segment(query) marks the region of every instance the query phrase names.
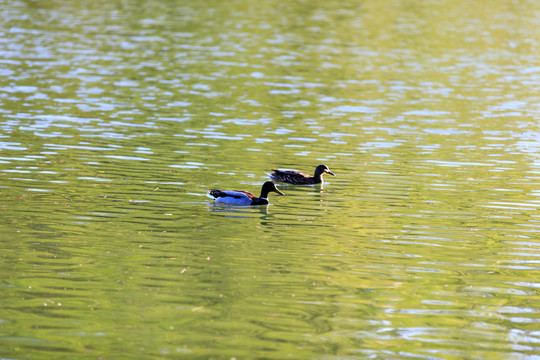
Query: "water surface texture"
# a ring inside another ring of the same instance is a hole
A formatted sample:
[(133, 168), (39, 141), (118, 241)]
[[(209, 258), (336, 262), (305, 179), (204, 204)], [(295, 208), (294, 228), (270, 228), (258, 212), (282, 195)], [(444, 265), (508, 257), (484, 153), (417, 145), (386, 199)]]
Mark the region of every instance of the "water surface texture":
[[(401, 1), (379, 0), (248, 1), (0, 0), (0, 359), (471, 359), (540, 360), (540, 56), (540, 4), (536, 1)], [(258, 191), (272, 168), (313, 171), (317, 164), (327, 164), (337, 177), (326, 176), (324, 186), (278, 186), (287, 196), (270, 195), (270, 205), (247, 208), (216, 206), (204, 194), (212, 188)]]

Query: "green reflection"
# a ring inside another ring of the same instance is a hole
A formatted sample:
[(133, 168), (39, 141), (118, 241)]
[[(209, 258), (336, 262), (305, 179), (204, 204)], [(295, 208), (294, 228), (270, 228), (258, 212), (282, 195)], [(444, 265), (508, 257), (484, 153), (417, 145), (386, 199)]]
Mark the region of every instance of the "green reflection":
[[(537, 265), (538, 153), (538, 6), (535, 2), (333, 1), (251, 2), (187, 1), (20, 1), (3, 3), (0, 82), (0, 209), (1, 243), (0, 354), (6, 358), (332, 358), (524, 359), (538, 353)], [(287, 197), (273, 197), (268, 207), (232, 208), (213, 206), (204, 195), (209, 188), (257, 189), (272, 168), (291, 168), (309, 172), (323, 162), (338, 176), (325, 178), (325, 186), (282, 186)]]

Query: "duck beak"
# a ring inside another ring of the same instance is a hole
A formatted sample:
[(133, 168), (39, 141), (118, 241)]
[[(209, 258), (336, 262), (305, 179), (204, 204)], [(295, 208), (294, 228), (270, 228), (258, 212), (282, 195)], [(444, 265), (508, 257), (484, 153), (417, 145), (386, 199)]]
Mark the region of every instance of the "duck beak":
[(325, 172), (333, 176), (337, 176), (329, 170), (325, 170)]
[(285, 194), (281, 192), (281, 191), (276, 188), (275, 189), (274, 191), (280, 195), (286, 196), (285, 195)]

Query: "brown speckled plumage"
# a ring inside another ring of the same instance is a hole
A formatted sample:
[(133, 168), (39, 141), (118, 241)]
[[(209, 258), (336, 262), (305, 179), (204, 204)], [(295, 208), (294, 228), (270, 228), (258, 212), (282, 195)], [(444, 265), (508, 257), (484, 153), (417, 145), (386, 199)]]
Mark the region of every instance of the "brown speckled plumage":
[(326, 165), (319, 165), (315, 170), (314, 176), (311, 176), (305, 173), (299, 171), (281, 170), (277, 170), (273, 169), (273, 173), (268, 174), (271, 180), (278, 182), (283, 182), (292, 184), (297, 185), (306, 185), (322, 183), (323, 182), (322, 175), (325, 173), (335, 176), (329, 169)]

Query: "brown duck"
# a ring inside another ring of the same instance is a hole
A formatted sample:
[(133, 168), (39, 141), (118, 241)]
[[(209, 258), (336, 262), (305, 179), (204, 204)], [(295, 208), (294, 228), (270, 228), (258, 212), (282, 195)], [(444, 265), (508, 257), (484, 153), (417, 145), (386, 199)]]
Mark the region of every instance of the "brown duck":
[(273, 169), (274, 173), (267, 173), (271, 180), (278, 182), (288, 183), (296, 185), (307, 185), (314, 184), (323, 183), (322, 175), (325, 173), (335, 176), (329, 169), (326, 165), (320, 165), (316, 167), (313, 177), (307, 174), (299, 171), (281, 170), (277, 170)]

